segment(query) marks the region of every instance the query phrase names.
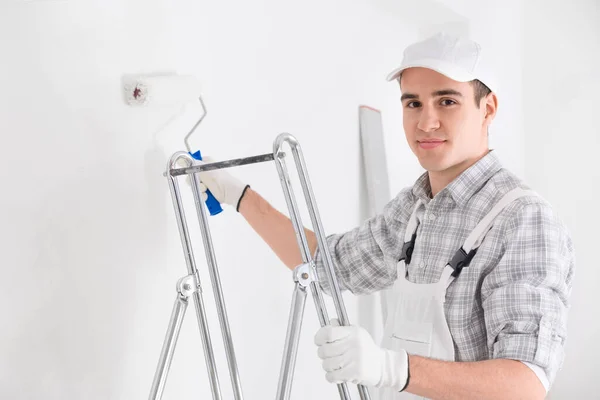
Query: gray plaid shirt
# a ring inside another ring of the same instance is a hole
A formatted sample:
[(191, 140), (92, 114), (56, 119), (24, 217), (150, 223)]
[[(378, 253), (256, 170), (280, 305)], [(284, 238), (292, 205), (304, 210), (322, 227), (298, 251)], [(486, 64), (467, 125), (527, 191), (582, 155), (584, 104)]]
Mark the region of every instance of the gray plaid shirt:
[[(455, 345), (456, 361), (475, 361), (496, 358), (514, 359), (542, 367), (550, 384), (563, 363), (567, 316), (574, 268), (573, 246), (569, 234), (548, 203), (541, 198), (529, 196), (516, 200), (500, 214), (470, 264), (448, 288), (445, 305), (445, 314)], [(397, 278), (397, 262), (401, 253), (406, 225), (418, 198), (425, 204), (418, 210), (419, 225), (412, 260), (407, 268), (409, 281), (422, 284), (437, 282), (445, 266), (478, 223), (505, 194), (516, 187), (528, 189), (516, 176), (502, 167), (495, 153), (491, 151), (432, 198), (428, 175), (424, 173), (412, 187), (404, 189), (384, 208), (383, 212), (347, 233), (330, 235), (327, 240), (341, 288), (356, 294), (366, 294), (389, 288)], [(321, 287), (328, 292), (322, 259), (318, 251), (315, 257)]]

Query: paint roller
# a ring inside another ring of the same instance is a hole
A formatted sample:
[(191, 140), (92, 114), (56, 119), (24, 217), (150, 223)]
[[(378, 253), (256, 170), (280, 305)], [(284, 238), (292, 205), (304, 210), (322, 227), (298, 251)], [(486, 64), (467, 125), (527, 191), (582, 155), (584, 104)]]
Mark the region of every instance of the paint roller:
[[(127, 75), (123, 77), (123, 86), (125, 101), (128, 105), (133, 106), (165, 107), (199, 101), (203, 110), (203, 114), (184, 138), (184, 143), (189, 154), (195, 159), (201, 161), (202, 157), (200, 150), (192, 151), (189, 142), (189, 138), (201, 123), (207, 113), (206, 108), (200, 94), (200, 86), (198, 80), (192, 76), (184, 75)], [(217, 215), (223, 211), (221, 205), (211, 192), (207, 189), (207, 199), (205, 202), (211, 215)]]

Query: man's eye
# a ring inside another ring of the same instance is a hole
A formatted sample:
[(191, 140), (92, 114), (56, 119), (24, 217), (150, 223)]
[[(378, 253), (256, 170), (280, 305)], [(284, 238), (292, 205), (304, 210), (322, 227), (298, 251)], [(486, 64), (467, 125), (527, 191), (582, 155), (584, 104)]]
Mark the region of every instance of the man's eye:
[(410, 101), (412, 102), (408, 102), (406, 105), (407, 108), (416, 108), (420, 106), (420, 103), (416, 101)]
[(454, 100), (448, 99), (443, 99), (445, 100), (441, 100), (443, 101), (441, 102), (443, 106), (448, 106), (452, 105), (457, 104)]

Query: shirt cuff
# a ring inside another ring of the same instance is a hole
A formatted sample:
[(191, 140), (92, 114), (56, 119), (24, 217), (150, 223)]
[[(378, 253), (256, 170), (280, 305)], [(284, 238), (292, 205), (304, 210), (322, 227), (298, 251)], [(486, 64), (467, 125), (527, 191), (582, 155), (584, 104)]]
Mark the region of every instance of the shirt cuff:
[(521, 361), (521, 362), (532, 370), (536, 375), (544, 387), (546, 392), (547, 393), (549, 389), (549, 381), (545, 372), (544, 369), (534, 364), (527, 362)]
[[(331, 295), (331, 288), (327, 277), (325, 264), (323, 258), (324, 258), (318, 246), (313, 255), (313, 261), (315, 265), (315, 271), (317, 279), (317, 282), (321, 288), (322, 291), (328, 295)], [(333, 259), (333, 248), (341, 236), (336, 234), (327, 236), (326, 242), (329, 247), (329, 251)], [(340, 289), (343, 289), (343, 283), (340, 278), (339, 271), (335, 271), (338, 279), (337, 278)]]

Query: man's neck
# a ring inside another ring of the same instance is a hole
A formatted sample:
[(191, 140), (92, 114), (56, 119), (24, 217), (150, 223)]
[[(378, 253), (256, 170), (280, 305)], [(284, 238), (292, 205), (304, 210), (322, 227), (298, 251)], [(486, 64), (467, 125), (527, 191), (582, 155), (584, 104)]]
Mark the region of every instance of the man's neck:
[(489, 153), (490, 149), (486, 149), (481, 155), (464, 161), (445, 170), (441, 171), (429, 171), (428, 173), (432, 195), (434, 197), (449, 184), (470, 167)]

